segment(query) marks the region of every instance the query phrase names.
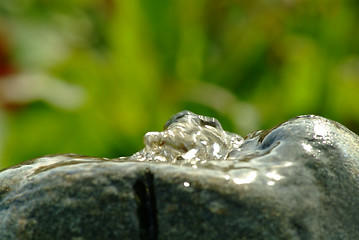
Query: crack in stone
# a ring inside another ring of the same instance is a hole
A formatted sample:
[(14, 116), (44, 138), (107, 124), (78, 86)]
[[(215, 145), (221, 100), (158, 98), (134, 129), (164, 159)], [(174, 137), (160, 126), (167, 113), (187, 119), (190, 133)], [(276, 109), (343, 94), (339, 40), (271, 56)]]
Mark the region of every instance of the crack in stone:
[(158, 234), (157, 217), (156, 200), (154, 188), (153, 177), (153, 173), (147, 170), (143, 178), (138, 178), (133, 187), (135, 195), (137, 206), (137, 215), (139, 222), (139, 231), (140, 231), (139, 235), (141, 240), (156, 240)]

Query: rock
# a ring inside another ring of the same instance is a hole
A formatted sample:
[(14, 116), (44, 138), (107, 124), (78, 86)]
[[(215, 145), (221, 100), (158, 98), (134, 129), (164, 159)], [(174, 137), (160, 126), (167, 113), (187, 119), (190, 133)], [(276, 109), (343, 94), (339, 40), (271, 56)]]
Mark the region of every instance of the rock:
[(93, 158), (71, 154), (48, 156), (28, 161), (0, 172), (0, 239), (153, 239), (289, 239), (359, 239), (359, 137), (338, 123), (318, 116), (309, 115), (297, 117), (268, 130), (260, 131), (250, 134), (244, 139), (238, 135), (224, 131), (217, 120), (187, 112), (181, 112), (166, 123), (164, 131), (148, 133), (145, 137), (145, 148), (132, 156), (115, 159)]

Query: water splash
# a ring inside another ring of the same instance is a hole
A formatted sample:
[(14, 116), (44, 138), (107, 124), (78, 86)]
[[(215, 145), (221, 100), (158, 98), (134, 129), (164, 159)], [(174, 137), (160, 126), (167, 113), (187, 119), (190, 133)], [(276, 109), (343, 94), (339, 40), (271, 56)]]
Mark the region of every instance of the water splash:
[(145, 148), (141, 151), (130, 157), (142, 161), (168, 162), (183, 165), (189, 164), (194, 166), (205, 163), (209, 160), (226, 160), (230, 152), (240, 147), (244, 140), (240, 135), (228, 132), (223, 130), (221, 125), (217, 119), (209, 117), (198, 115), (188, 111), (182, 111), (171, 118), (166, 124), (162, 132), (149, 132), (144, 137)]
[[(285, 177), (280, 174), (280, 169), (290, 167), (292, 162), (279, 162), (276, 156), (275, 149), (280, 145), (280, 141), (276, 141), (272, 143), (263, 143), (264, 138), (269, 134), (271, 130), (257, 131), (249, 134), (244, 138), (237, 134), (225, 131), (217, 119), (209, 117), (198, 115), (188, 111), (183, 111), (173, 116), (165, 125), (163, 131), (159, 132), (148, 132), (144, 137), (145, 148), (126, 159), (130, 161), (138, 161), (160, 163), (168, 163), (192, 168), (211, 169), (222, 171), (225, 180), (232, 181), (238, 185), (251, 183), (255, 181), (262, 181), (269, 185), (273, 185)], [(267, 157), (271, 154), (271, 158)]]

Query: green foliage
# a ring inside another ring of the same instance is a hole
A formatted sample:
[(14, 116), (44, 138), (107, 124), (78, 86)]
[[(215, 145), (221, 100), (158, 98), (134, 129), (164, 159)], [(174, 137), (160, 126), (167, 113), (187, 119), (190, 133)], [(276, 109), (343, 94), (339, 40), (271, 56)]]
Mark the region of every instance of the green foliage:
[[(359, 9), (355, 0), (337, 1), (301, 1), (297, 0), (281, 1), (220, 1), (210, 0), (188, 1), (95, 0), (87, 1), (36, 1), (7, 0), (0, 2), (0, 53), (1, 61), (0, 82), (16, 82), (19, 75), (26, 81), (14, 86), (0, 85), (2, 92), (14, 89), (13, 97), (0, 96), (3, 107), (0, 111), (0, 168), (47, 154), (71, 152), (92, 156), (111, 157), (129, 155), (142, 148), (142, 136), (149, 131), (159, 131), (167, 119), (173, 114), (184, 109), (216, 117), (222, 122), (226, 130), (238, 132), (243, 135), (257, 129), (268, 128), (292, 117), (303, 114), (318, 114), (338, 121), (359, 133), (359, 33), (357, 26), (359, 19)], [(36, 83), (39, 78), (44, 79), (42, 83)]]

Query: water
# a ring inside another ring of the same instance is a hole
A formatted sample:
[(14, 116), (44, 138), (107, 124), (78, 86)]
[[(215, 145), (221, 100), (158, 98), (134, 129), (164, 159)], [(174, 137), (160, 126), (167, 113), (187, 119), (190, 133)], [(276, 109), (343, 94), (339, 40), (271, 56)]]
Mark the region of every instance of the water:
[[(303, 116), (292, 119), (269, 130), (257, 131), (249, 134), (244, 138), (237, 134), (224, 131), (220, 123), (215, 118), (198, 115), (188, 111), (184, 111), (175, 115), (166, 123), (163, 132), (148, 132), (144, 137), (145, 148), (129, 157), (122, 157), (114, 159), (93, 159), (87, 160), (75, 155), (46, 156), (38, 160), (30, 161), (19, 166), (23, 166), (27, 164), (40, 164), (36, 173), (46, 171), (53, 168), (75, 164), (81, 164), (89, 162), (96, 162), (109, 161), (134, 163), (132, 162), (155, 163), (156, 167), (172, 168), (179, 172), (186, 173), (190, 171), (194, 174), (211, 174), (237, 184), (259, 183), (272, 186), (291, 176), (298, 164), (304, 164), (312, 159), (327, 159), (325, 154), (335, 148), (340, 142), (334, 140), (334, 137), (339, 136), (335, 131), (348, 131), (339, 125), (322, 118), (314, 116)], [(352, 148), (348, 141), (341, 145), (342, 149)], [(183, 185), (189, 187), (189, 182)]]
[[(270, 151), (270, 148), (263, 151), (251, 152), (251, 154), (245, 154), (245, 150), (241, 151), (241, 147), (244, 142), (244, 138), (237, 134), (225, 131), (217, 119), (210, 117), (198, 115), (188, 111), (183, 111), (173, 116), (166, 124), (162, 132), (148, 132), (144, 137), (144, 141), (145, 145), (144, 149), (136, 153), (127, 160), (158, 162), (176, 164), (183, 166), (191, 166), (195, 168), (199, 166), (204, 166), (212, 168), (216, 168), (227, 169), (234, 168), (238, 165), (238, 161), (245, 162), (250, 158), (264, 154)], [(248, 138), (253, 139), (261, 137), (260, 132), (246, 136)]]
[(163, 131), (159, 132), (148, 132), (144, 137), (145, 147), (141, 150), (123, 161), (137, 161), (159, 163), (175, 165), (201, 170), (208, 169), (219, 171), (223, 175), (226, 180), (230, 180), (237, 184), (246, 184), (256, 181), (264, 182), (269, 185), (273, 185), (278, 181), (284, 178), (281, 174), (282, 170), (287, 169), (294, 164), (286, 160), (278, 160), (276, 149), (281, 143), (281, 141), (276, 141), (269, 144), (263, 144), (263, 140), (272, 130), (257, 131), (249, 134), (244, 138), (237, 134), (225, 131), (217, 119), (210, 117), (203, 116), (187, 111), (183, 111), (175, 115), (166, 123)]

